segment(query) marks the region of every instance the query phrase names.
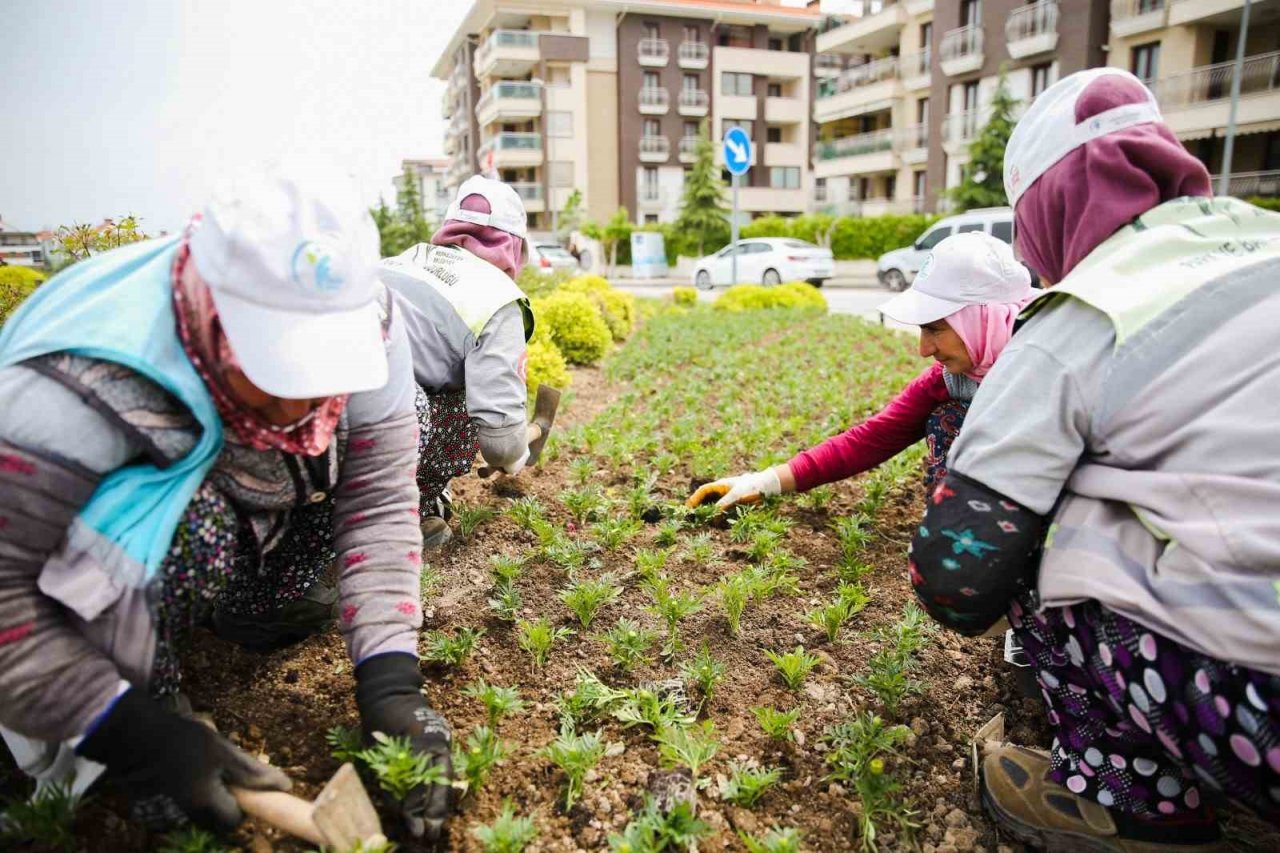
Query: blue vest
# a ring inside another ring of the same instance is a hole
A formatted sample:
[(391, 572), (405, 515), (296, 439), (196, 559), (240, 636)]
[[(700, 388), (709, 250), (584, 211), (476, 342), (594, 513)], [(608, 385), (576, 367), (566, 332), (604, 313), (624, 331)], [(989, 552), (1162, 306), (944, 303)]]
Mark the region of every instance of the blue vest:
[(127, 573), (135, 584), (150, 579), (164, 560), (183, 512), (217, 458), (223, 444), (223, 425), (205, 384), (188, 359), (178, 337), (172, 299), (171, 268), (180, 238), (170, 237), (134, 244), (82, 261), (36, 289), (0, 329), (0, 368), (38, 356), (62, 351), (123, 364), (165, 388), (190, 410), (203, 430), (197, 445), (182, 459), (163, 469), (149, 463), (129, 465), (106, 475), (80, 513), (80, 521), (116, 545), (133, 567)]

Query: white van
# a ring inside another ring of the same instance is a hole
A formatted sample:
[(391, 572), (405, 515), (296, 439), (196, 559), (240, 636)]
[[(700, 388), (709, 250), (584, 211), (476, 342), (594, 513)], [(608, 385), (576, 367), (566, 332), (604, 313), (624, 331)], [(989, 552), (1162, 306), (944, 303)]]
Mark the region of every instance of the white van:
[(936, 244), (952, 234), (973, 231), (983, 231), (1008, 243), (1012, 243), (1013, 215), (1010, 207), (978, 208), (940, 220), (922, 234), (912, 246), (904, 247), (886, 253), (877, 260), (877, 277), (881, 285), (892, 291), (903, 291), (910, 285), (928, 253)]

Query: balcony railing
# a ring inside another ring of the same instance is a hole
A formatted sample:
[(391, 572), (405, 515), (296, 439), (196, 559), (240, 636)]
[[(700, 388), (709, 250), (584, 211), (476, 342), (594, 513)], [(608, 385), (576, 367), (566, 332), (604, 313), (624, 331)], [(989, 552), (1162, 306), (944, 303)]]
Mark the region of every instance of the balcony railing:
[(678, 46), (678, 63), (680, 67), (685, 68), (699, 69), (708, 67), (710, 48), (705, 42), (685, 41)]
[(655, 38), (644, 38), (639, 41), (637, 49), (638, 59), (641, 65), (650, 66), (665, 66), (669, 59), (669, 46), (667, 40)]
[(697, 151), (698, 137), (694, 136), (688, 136), (680, 138), (678, 146), (678, 153), (679, 159), (683, 162), (693, 162), (696, 158)]
[(476, 105), (476, 112), (481, 112), (495, 100), (500, 99), (506, 100), (513, 99), (527, 100), (541, 104), (542, 84), (532, 82), (504, 81), (494, 85), (479, 99)]
[(669, 111), (670, 97), (667, 89), (654, 87), (642, 87), (638, 94), (638, 101), (640, 112), (648, 114), (664, 114)]
[(1058, 3), (1053, 0), (1041, 0), (1033, 4), (1020, 7), (1010, 12), (1005, 25), (1006, 42), (1028, 39), (1050, 34), (1056, 33), (1059, 13)]
[(828, 203), (829, 193), (826, 184), (820, 184), (813, 187), (813, 202), (820, 205)]
[(940, 46), (940, 59), (943, 64), (959, 64), (967, 60), (976, 60), (980, 67), (983, 48), (983, 29), (976, 26), (967, 26), (948, 31), (943, 37)]
[(678, 103), (678, 109), (681, 114), (690, 115), (705, 115), (709, 107), (709, 96), (707, 92), (702, 90), (686, 89), (679, 92)]
[(543, 197), (543, 184), (534, 182), (513, 182), (510, 185), (524, 201), (540, 201)]
[(640, 203), (648, 205), (655, 205), (662, 203), (662, 194), (660, 188), (656, 186), (641, 185), (638, 189), (638, 199)]
[[(1149, 84), (1161, 108), (1167, 110), (1182, 108), (1199, 103), (1228, 98), (1231, 90), (1234, 62), (1228, 61), (1159, 79)], [(1280, 91), (1280, 51), (1245, 58), (1241, 70), (1240, 93), (1242, 97), (1270, 92)]]
[(669, 157), (670, 145), (668, 137), (664, 136), (642, 136), (639, 141), (639, 158), (643, 161), (664, 161)]
[(895, 57), (888, 57), (846, 69), (836, 79), (825, 81), (819, 90), (819, 97), (831, 97), (858, 87), (869, 85), (886, 80), (897, 79), (899, 70), (899, 60)]
[(863, 155), (892, 149), (896, 131), (892, 129), (885, 129), (827, 141), (819, 142), (815, 147), (815, 159), (830, 160)]
[(919, 123), (897, 129), (893, 147), (900, 150), (910, 150), (928, 148), (928, 123)]
[(899, 56), (899, 66), (901, 77), (910, 78), (929, 75), (931, 68), (931, 51), (925, 51)]
[(1166, 6), (1165, 0), (1111, 0), (1111, 19), (1122, 20), (1162, 11)]
[(843, 70), (843, 58), (834, 54), (819, 54), (814, 57), (814, 68), (819, 73), (837, 73)]
[(483, 153), (489, 150), (510, 151), (540, 151), (542, 147), (542, 138), (539, 133), (521, 132), (502, 132), (492, 137), (480, 146), (479, 152)]
[[(1280, 170), (1252, 172), (1240, 172), (1232, 174), (1229, 179), (1228, 190), (1228, 195), (1239, 197), (1264, 197), (1271, 198), (1280, 197)], [(1212, 180), (1212, 185), (1216, 193), (1221, 175), (1213, 175)]]
[(944, 141), (951, 144), (961, 144), (971, 141), (982, 127), (985, 111), (981, 109), (973, 109), (966, 111), (945, 116), (942, 126), (942, 133)]
[(500, 29), (492, 32), (485, 42), (477, 51), (475, 60), (477, 68), (483, 67), (487, 64), (489, 57), (495, 49), (504, 48), (537, 48), (539, 35), (537, 31), (523, 30), (504, 30)]

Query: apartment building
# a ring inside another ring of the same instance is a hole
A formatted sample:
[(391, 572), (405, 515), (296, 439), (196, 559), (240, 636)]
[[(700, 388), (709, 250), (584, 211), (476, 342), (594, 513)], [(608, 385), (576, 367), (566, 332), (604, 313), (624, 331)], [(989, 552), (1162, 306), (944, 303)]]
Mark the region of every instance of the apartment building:
[(525, 200), (533, 228), (550, 229), (572, 190), (581, 190), (589, 217), (605, 220), (621, 205), (639, 222), (671, 221), (678, 211), (686, 171), (693, 160), (693, 141), (705, 121), (716, 139), (733, 123), (745, 127), (753, 138), (756, 160), (741, 189), (741, 208), (748, 213), (804, 213), (808, 204), (814, 30), (821, 17), (816, 10), (784, 6), (777, 0), (550, 0), (535, 4), (476, 0), (432, 72), (445, 83), (447, 186), (454, 187), (474, 172), (492, 173), (513, 184)]
[(968, 147), (989, 118), (989, 106), (1002, 70), (1012, 94), (1025, 104), (1062, 76), (1084, 68), (1105, 64), (1109, 9), (1107, 0), (947, 0), (865, 0), (855, 5), (855, 15), (823, 30), (816, 40), (820, 55), (844, 56), (847, 69), (821, 83), (813, 107), (819, 140), (814, 150), (815, 208), (844, 213), (910, 212), (945, 208), (942, 191), (960, 182), (968, 159)]
[(409, 180), (415, 183), (424, 212), (437, 223), (442, 220), (452, 199), (452, 195), (446, 183), (446, 175), (452, 163), (450, 159), (444, 158), (402, 160), (402, 173), (392, 178), (393, 185), (398, 193), (403, 192)]
[[(1172, 130), (1192, 153), (1201, 159), (1216, 176), (1221, 170), (1234, 62), (1240, 38), (1241, 13), (1245, 0), (1117, 0), (1112, 4), (1108, 58), (1109, 65), (1126, 68), (1149, 83)], [(1253, 0), (1242, 71), (1230, 186), (1231, 195), (1280, 196), (1280, 0)]]

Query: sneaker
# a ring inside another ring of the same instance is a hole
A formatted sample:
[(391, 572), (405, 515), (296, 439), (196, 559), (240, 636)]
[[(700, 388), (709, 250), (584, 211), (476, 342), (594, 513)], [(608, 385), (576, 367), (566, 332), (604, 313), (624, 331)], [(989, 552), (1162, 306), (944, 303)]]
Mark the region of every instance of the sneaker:
[[(1050, 758), (1047, 752), (1006, 745), (987, 755), (982, 764), (982, 798), (984, 806), (1000, 827), (1033, 848), (1057, 852), (1080, 851), (1103, 853), (1224, 853), (1230, 848), (1222, 841), (1216, 822), (1197, 816), (1146, 821), (1128, 820), (1091, 800), (1079, 796), (1048, 778)], [(1123, 828), (1117, 825), (1117, 817), (1127, 825)]]
[(253, 651), (264, 652), (273, 651), (298, 642), (310, 636), (327, 630), (335, 620), (338, 597), (337, 586), (318, 580), (302, 597), (274, 611), (253, 615), (235, 614), (220, 608), (214, 610), (213, 627), (216, 635)]

